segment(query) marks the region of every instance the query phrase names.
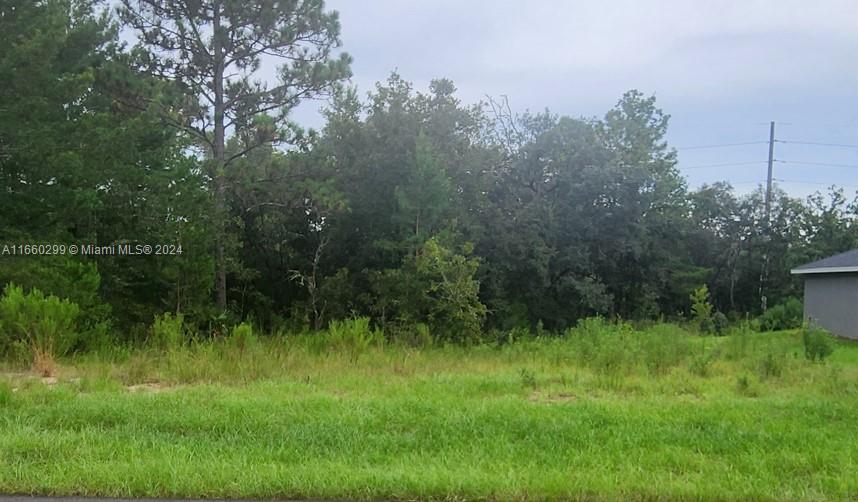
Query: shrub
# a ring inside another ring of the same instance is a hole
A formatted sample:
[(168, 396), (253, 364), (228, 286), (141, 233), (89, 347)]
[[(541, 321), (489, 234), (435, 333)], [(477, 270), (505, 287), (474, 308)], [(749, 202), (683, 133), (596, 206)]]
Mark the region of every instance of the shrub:
[(233, 327), (229, 339), (232, 345), (239, 350), (239, 352), (243, 354), (246, 350), (256, 346), (258, 343), (258, 337), (254, 332), (252, 326), (248, 323), (243, 322)]
[(802, 331), (802, 339), (805, 351), (805, 356), (808, 360), (816, 362), (821, 362), (833, 353), (834, 348), (833, 337), (825, 330), (815, 326), (806, 326)]
[(689, 365), (689, 368), (692, 373), (700, 377), (709, 377), (711, 367), (714, 357), (710, 354), (699, 354), (693, 357)]
[(571, 339), (581, 363), (588, 366), (598, 372), (610, 376), (616, 376), (626, 369), (634, 362), (636, 354), (634, 337), (630, 336), (632, 330), (630, 325), (622, 322), (610, 323), (601, 317), (595, 317), (580, 320), (575, 328), (566, 331), (566, 335)]
[(760, 325), (760, 329), (764, 331), (772, 331), (797, 328), (801, 326), (803, 317), (803, 305), (798, 299), (790, 298), (785, 302), (768, 309), (758, 319)]
[(692, 304), (691, 309), (696, 327), (703, 333), (711, 333), (713, 330), (713, 324), (712, 315), (713, 307), (709, 301), (709, 291), (707, 286), (704, 285), (694, 290), (690, 297)]
[(174, 315), (168, 312), (156, 317), (152, 325), (150, 342), (156, 347), (163, 350), (167, 350), (175, 348), (181, 345), (184, 341), (185, 337), (184, 316), (181, 314)]
[(693, 356), (689, 364), (689, 368), (692, 373), (700, 377), (707, 377), (710, 375), (711, 367), (719, 355), (715, 350), (708, 349), (705, 344), (703, 344), (700, 351)]
[(12, 283), (22, 286), (26, 291), (36, 289), (46, 294), (69, 300), (78, 306), (80, 310), (76, 326), (82, 330), (86, 330), (96, 323), (105, 321), (110, 317), (111, 307), (102, 300), (100, 293), (102, 280), (96, 264), (91, 261), (84, 261), (60, 255), (29, 256), (14, 260), (6, 260), (5, 265), (0, 263), (0, 283)]
[(366, 351), (370, 346), (380, 343), (383, 339), (383, 334), (378, 330), (370, 328), (370, 319), (367, 317), (358, 317), (356, 318), (339, 321), (332, 321), (329, 326), (327, 336), (332, 348), (343, 351), (349, 354), (351, 360), (356, 362), (360, 355)]
[(414, 345), (421, 347), (427, 347), (431, 346), (433, 342), (433, 338), (430, 329), (428, 325), (424, 323), (418, 323), (413, 326), (414, 340)]
[(729, 321), (726, 315), (719, 311), (715, 313), (712, 317), (712, 326), (715, 334), (719, 336), (723, 336), (726, 332), (729, 325)]
[(479, 300), (479, 283), (475, 278), (480, 260), (467, 256), (467, 249), (463, 255), (442, 245), (436, 239), (428, 239), (417, 252), (406, 257), (400, 268), (374, 272), (368, 275), (374, 298), (371, 308), (384, 327), (389, 319), (407, 326), (423, 320), (429, 325), (435, 337), (442, 340), (466, 343), (478, 341), (481, 334), (481, 327), (486, 314), (486, 307)]
[(0, 301), (0, 322), (2, 322), (2, 333), (0, 333), (0, 350), (5, 351), (14, 344), (23, 342), (29, 347), (33, 360), (34, 368), (46, 376), (50, 376), (54, 370), (54, 357), (65, 355), (78, 343), (76, 324), (80, 311), (77, 305), (67, 300), (45, 295), (38, 289), (33, 289), (26, 295), (21, 287), (10, 284), (5, 288), (3, 297)]
[(503, 341), (509, 344), (525, 340), (531, 337), (531, 333), (529, 328), (522, 326), (518, 326), (510, 329), (506, 334)]

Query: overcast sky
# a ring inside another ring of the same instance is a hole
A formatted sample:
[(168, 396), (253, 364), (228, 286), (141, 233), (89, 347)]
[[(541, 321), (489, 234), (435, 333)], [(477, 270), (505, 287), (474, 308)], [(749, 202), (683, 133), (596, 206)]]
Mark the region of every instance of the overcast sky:
[[(765, 179), (767, 148), (766, 143), (710, 149), (682, 149), (703, 145), (768, 141), (768, 121), (777, 120), (776, 137), (782, 140), (858, 145), (858, 2), (852, 0), (645, 1), (641, 0), (365, 0), (327, 0), (327, 7), (341, 12), (343, 48), (354, 57), (353, 80), (363, 94), (394, 69), (424, 91), (433, 77), (452, 78), (464, 103), (477, 102), (486, 95), (507, 95), (515, 111), (550, 109), (554, 113), (573, 116), (602, 116), (626, 90), (633, 89), (656, 95), (659, 105), (672, 116), (668, 141), (679, 150), (679, 165), (692, 187), (727, 178), (743, 193)], [(780, 160), (850, 165), (854, 168), (780, 162), (775, 165), (775, 177), (790, 194), (802, 196), (836, 182), (851, 192), (858, 190), (858, 148), (777, 143), (775, 157)], [(309, 125), (319, 126), (315, 103), (302, 107), (294, 118)], [(699, 167), (727, 163), (743, 163), (731, 166)]]

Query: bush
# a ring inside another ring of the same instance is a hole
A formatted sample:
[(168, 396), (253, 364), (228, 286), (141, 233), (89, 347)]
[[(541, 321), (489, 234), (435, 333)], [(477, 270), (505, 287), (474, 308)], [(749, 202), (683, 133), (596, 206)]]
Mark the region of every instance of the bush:
[(238, 325), (233, 327), (231, 331), (229, 340), (234, 347), (238, 349), (240, 353), (244, 353), (248, 349), (255, 347), (258, 343), (258, 338), (250, 324), (243, 322)]
[(479, 264), (478, 260), (456, 252), (442, 245), (434, 239), (429, 239), (417, 253), (408, 255), (400, 268), (374, 272), (368, 275), (374, 298), (371, 308), (385, 329), (389, 320), (407, 326), (426, 321), (436, 339), (464, 343), (476, 342), (480, 338), (482, 324), (486, 314), (486, 307), (479, 300), (479, 283), (475, 278)]
[(709, 291), (707, 286), (704, 285), (694, 291), (690, 296), (692, 303), (691, 308), (695, 324), (701, 333), (710, 333), (714, 331), (712, 315), (713, 307), (709, 301)]
[(601, 317), (594, 317), (580, 320), (575, 328), (566, 331), (566, 335), (571, 339), (581, 363), (604, 375), (615, 376), (628, 369), (634, 361), (636, 351), (633, 346), (634, 338), (630, 334), (632, 330), (630, 325), (621, 322), (610, 323)]
[(181, 345), (184, 341), (185, 337), (184, 316), (180, 314), (173, 315), (168, 312), (156, 317), (152, 325), (150, 342), (154, 346), (163, 350), (167, 350), (175, 348)]
[(421, 347), (427, 347), (431, 346), (434, 340), (428, 325), (424, 323), (418, 323), (413, 327), (415, 345)]
[(806, 326), (802, 331), (802, 336), (805, 352), (805, 356), (808, 360), (816, 362), (821, 362), (833, 353), (834, 347), (833, 338), (826, 330), (813, 326)]
[(331, 348), (345, 352), (349, 354), (351, 360), (356, 362), (360, 355), (373, 345), (383, 342), (383, 334), (378, 330), (370, 328), (370, 319), (367, 317), (360, 317), (351, 319), (339, 321), (332, 321), (329, 326), (327, 335)]
[(799, 328), (801, 326), (803, 318), (803, 305), (798, 299), (790, 298), (785, 302), (769, 309), (758, 318), (761, 331), (772, 331)]
[(67, 300), (45, 295), (36, 288), (25, 294), (22, 288), (10, 283), (5, 289), (3, 297), (0, 301), (0, 321), (2, 328), (0, 335), (0, 351), (6, 352), (13, 344), (24, 342), (29, 348), (33, 359), (34, 368), (47, 376), (53, 373), (54, 357), (67, 354), (78, 342), (76, 325), (80, 310), (77, 305)]
[(719, 336), (723, 336), (726, 332), (729, 325), (729, 321), (726, 315), (719, 311), (715, 313), (712, 317), (712, 326), (715, 334)]
[(711, 352), (705, 352), (700, 354), (696, 354), (691, 360), (689, 366), (689, 370), (694, 374), (700, 377), (708, 377), (710, 373), (711, 367), (716, 358), (715, 354)]

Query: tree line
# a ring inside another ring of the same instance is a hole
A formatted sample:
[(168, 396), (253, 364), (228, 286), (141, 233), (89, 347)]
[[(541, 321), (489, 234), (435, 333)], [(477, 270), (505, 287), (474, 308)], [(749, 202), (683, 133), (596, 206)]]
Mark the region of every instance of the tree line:
[[(348, 85), (351, 58), (340, 49), (339, 20), (320, 0), (274, 1), (123, 0), (115, 11), (95, 0), (5, 0), (0, 7), (0, 243), (170, 244), (181, 246), (182, 254), (134, 256), (0, 256), (0, 284), (13, 283), (71, 300), (81, 308), (86, 326), (131, 337), (163, 312), (175, 312), (210, 330), (244, 319), (271, 328), (322, 328), (333, 320), (365, 315), (390, 334), (419, 328), (447, 341), (469, 339), (488, 330), (535, 326), (561, 330), (592, 314), (635, 319), (688, 316), (692, 291), (706, 284), (716, 309), (735, 317), (760, 314), (762, 295), (771, 307), (800, 295), (801, 284), (788, 274), (792, 266), (855, 247), (857, 203), (838, 188), (801, 200), (775, 189), (768, 233), (761, 189), (740, 196), (726, 181), (691, 189), (677, 168), (676, 152), (665, 140), (669, 119), (651, 96), (630, 90), (602, 117), (574, 118), (546, 112), (515, 114), (503, 99), (468, 105), (458, 99), (453, 81), (438, 79), (421, 91), (395, 72), (364, 96)], [(289, 120), (289, 112), (309, 97), (328, 99), (321, 131), (307, 130)], [(261, 66), (278, 64), (276, 83), (268, 85), (257, 77)], [(766, 253), (770, 274), (761, 283)]]

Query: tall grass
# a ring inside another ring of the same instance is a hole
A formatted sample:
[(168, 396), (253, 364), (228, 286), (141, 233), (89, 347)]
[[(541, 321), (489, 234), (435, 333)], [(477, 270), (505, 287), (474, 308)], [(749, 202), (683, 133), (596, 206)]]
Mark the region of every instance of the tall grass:
[(561, 334), (518, 332), (512, 341), (471, 346), (434, 344), (424, 347), (386, 340), (361, 319), (318, 333), (258, 336), (249, 325), (223, 337), (163, 347), (128, 348), (109, 353), (79, 355), (60, 360), (59, 383), (49, 385), (30, 375), (0, 376), (0, 492), (96, 495), (100, 496), (481, 500), (660, 499), (850, 499), (858, 495), (858, 483), (851, 468), (858, 451), (854, 437), (858, 406), (858, 345), (841, 341), (823, 363), (806, 359), (800, 331), (758, 334), (739, 328), (724, 337), (697, 336), (673, 325), (657, 324), (640, 328), (595, 318)]
[[(704, 379), (717, 375), (749, 373), (763, 380), (778, 381), (812, 368), (805, 356), (808, 335), (797, 333), (755, 333), (746, 326), (736, 327), (725, 337), (699, 336), (673, 324), (658, 323), (637, 330), (627, 323), (595, 318), (582, 320), (578, 325), (559, 334), (544, 333), (540, 336), (518, 329), (499, 344), (493, 343), (467, 347), (443, 344), (402, 342), (386, 339), (380, 331), (373, 329), (366, 317), (333, 323), (326, 331), (260, 336), (248, 325), (239, 325), (226, 337), (193, 340), (186, 343), (164, 343), (165, 336), (156, 337), (151, 345), (137, 348), (119, 347), (93, 354), (81, 354), (65, 360), (66, 372), (75, 374), (95, 371), (130, 384), (161, 382), (168, 384), (213, 383), (240, 383), (263, 379), (285, 378), (331, 366), (357, 371), (374, 367), (384, 368), (393, 360), (398, 372), (408, 372), (407, 366), (417, 364), (437, 365), (445, 369), (458, 365), (490, 364), (495, 367), (502, 363), (517, 366), (516, 372), (530, 364), (590, 375), (600, 387), (622, 388), (625, 382), (663, 379), (682, 374)], [(834, 345), (826, 338), (816, 344), (832, 349)], [(814, 340), (822, 336), (814, 332)]]

